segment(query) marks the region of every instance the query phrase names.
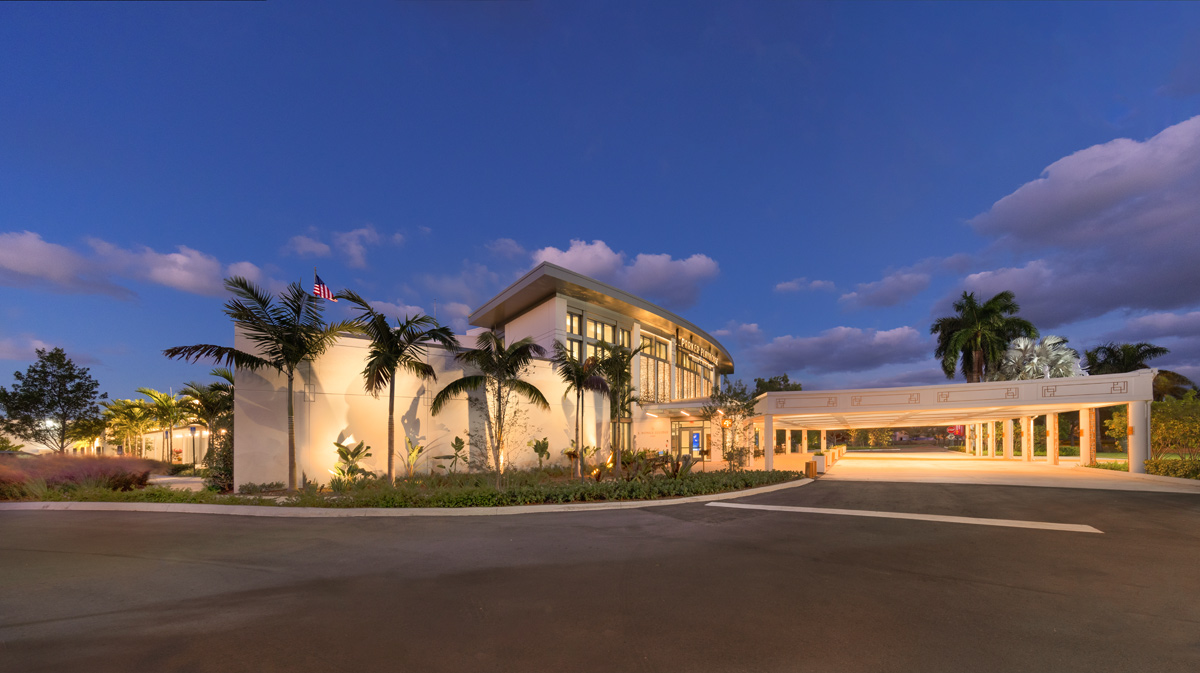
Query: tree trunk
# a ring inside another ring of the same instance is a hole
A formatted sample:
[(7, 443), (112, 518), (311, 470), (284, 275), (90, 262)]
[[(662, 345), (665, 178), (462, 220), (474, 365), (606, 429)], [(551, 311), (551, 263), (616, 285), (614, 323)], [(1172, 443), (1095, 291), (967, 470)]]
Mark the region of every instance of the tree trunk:
[(389, 484), (393, 484), (395, 480), (394, 453), (395, 440), (394, 435), (394, 409), (395, 387), (395, 372), (393, 371), (389, 386), (389, 402), (387, 460), (387, 476)]
[(577, 400), (575, 436), (576, 442), (576, 457), (575, 476), (582, 480), (583, 476), (583, 456), (582, 433), (582, 392), (577, 389)]
[(971, 375), (968, 379), (968, 383), (977, 383), (982, 381), (983, 367), (983, 352), (980, 350), (976, 350), (972, 352), (973, 360), (971, 371)]
[(296, 489), (296, 460), (294, 414), (294, 397), (293, 392), (294, 372), (289, 370), (287, 374), (288, 385), (287, 392), (288, 434), (288, 491), (293, 493)]

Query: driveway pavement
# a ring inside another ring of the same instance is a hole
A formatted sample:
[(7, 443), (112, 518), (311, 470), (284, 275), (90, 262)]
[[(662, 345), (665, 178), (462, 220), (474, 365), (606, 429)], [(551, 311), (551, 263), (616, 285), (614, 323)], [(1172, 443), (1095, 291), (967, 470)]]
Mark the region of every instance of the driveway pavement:
[(513, 517), (301, 520), (126, 512), (0, 512), (0, 671), (455, 671), (1097, 671), (1200, 671), (1200, 577), (1195, 570), (1200, 538), (1200, 496), (1183, 494), (956, 484), (865, 482), (825, 478), (807, 486), (737, 500), (739, 504), (893, 512), (1081, 524), (1103, 532), (1093, 533), (687, 504), (643, 510), (533, 514)]
[(851, 452), (831, 467), (822, 479), (842, 481), (871, 481), (1005, 485), (1162, 492), (1200, 494), (1200, 481), (1144, 475), (1081, 467), (1077, 458), (1062, 458), (1057, 466), (1049, 465), (1042, 456), (1031, 462), (1024, 462), (1019, 459), (979, 458), (952, 451), (899, 450), (884, 452)]

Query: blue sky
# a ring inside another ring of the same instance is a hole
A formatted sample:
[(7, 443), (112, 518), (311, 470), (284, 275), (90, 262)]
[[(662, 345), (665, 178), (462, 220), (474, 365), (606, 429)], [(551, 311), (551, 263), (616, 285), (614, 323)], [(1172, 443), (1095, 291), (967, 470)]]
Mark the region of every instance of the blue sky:
[(165, 361), (162, 347), (233, 340), (222, 311), (221, 277), (240, 272), (276, 289), (293, 280), (310, 284), (314, 264), (331, 287), (352, 287), (382, 306), (430, 310), (462, 329), (463, 315), (541, 259), (553, 260), (661, 303), (721, 336), (744, 378), (786, 372), (813, 388), (937, 382), (927, 327), (964, 288), (989, 294), (1010, 288), (1036, 325), (1084, 349), (1107, 339), (1151, 340), (1175, 351), (1157, 364), (1200, 376), (1200, 6), (1191, 4), (903, 3), (304, 3), (12, 4), (0, 5), (0, 382), (30, 363), (34, 347), (57, 344), (90, 367), (110, 396), (127, 397), (141, 384), (164, 389), (204, 375), (208, 368)]

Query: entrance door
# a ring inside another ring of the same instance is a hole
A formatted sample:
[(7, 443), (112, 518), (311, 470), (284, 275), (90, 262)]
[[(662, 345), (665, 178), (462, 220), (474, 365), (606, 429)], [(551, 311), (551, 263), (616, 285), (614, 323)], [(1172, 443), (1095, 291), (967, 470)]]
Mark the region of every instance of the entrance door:
[(703, 458), (703, 450), (706, 446), (705, 439), (705, 433), (703, 427), (685, 427), (680, 429), (679, 434), (679, 446), (682, 453), (690, 453), (694, 459), (699, 460)]

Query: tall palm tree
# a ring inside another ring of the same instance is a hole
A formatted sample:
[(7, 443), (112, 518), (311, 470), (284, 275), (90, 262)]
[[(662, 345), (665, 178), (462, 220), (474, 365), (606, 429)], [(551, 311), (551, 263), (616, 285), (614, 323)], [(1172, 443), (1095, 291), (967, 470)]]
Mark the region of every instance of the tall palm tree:
[(1024, 380), (1079, 376), (1086, 374), (1081, 367), (1078, 352), (1066, 346), (1067, 339), (1049, 334), (1039, 341), (1023, 337), (1014, 339), (1005, 353), (998, 367), (990, 378), (994, 380)]
[[(575, 418), (575, 445), (577, 457), (575, 468), (575, 476), (583, 478), (584, 458), (581, 421), (584, 409), (584, 392), (589, 391), (607, 393), (611, 390), (597, 357), (588, 357), (580, 361), (560, 342), (555, 342), (555, 353), (553, 362), (560, 377), (566, 385), (564, 396), (574, 391), (576, 397)], [(620, 463), (618, 458), (614, 463)]]
[(941, 358), (943, 371), (948, 379), (954, 379), (956, 369), (961, 357), (961, 371), (969, 383), (982, 381), (986, 370), (996, 366), (1010, 342), (1017, 337), (1037, 338), (1039, 332), (1029, 321), (1016, 317), (1019, 307), (1012, 292), (1005, 290), (980, 305), (974, 294), (964, 291), (961, 298), (953, 304), (956, 315), (936, 319), (929, 332), (938, 336), (935, 357)]
[(114, 435), (121, 438), (121, 443), (131, 455), (143, 456), (145, 446), (145, 434), (153, 428), (154, 418), (144, 400), (117, 399), (101, 403), (105, 408), (103, 415), (107, 422), (110, 430)]
[(424, 361), (430, 344), (436, 344), (448, 350), (458, 350), (459, 344), (449, 327), (438, 325), (437, 320), (425, 314), (397, 320), (398, 327), (390, 327), (387, 317), (375, 311), (366, 300), (352, 290), (345, 290), (336, 297), (348, 300), (359, 309), (360, 314), (357, 320), (363, 332), (372, 339), (363, 373), (365, 390), (376, 397), (384, 387), (388, 387), (388, 431), (387, 474), (389, 482), (395, 481), (395, 425), (394, 412), (396, 372), (402, 370), (419, 378), (436, 382), (436, 373), (433, 367)]
[(1170, 370), (1160, 370), (1153, 383), (1153, 392), (1155, 401), (1162, 401), (1168, 397), (1180, 399), (1190, 390), (1196, 390), (1197, 386), (1191, 379), (1177, 372)]
[(166, 440), (164, 444), (166, 462), (173, 462), (174, 457), (173, 448), (174, 428), (188, 421), (193, 417), (193, 413), (180, 397), (172, 393), (165, 393), (151, 388), (141, 387), (136, 391), (149, 399), (147, 405), (151, 414), (165, 432)]
[(315, 360), (333, 344), (340, 332), (357, 332), (360, 328), (350, 320), (326, 324), (323, 319), (324, 301), (306, 292), (299, 283), (291, 283), (275, 302), (272, 296), (242, 276), (225, 279), (225, 287), (235, 296), (225, 304), (225, 312), (257, 348), (258, 354), (245, 352), (232, 347), (208, 344), (174, 347), (163, 350), (168, 358), (196, 362), (202, 359), (214, 360), (228, 367), (253, 371), (271, 368), (287, 377), (288, 456), (288, 489), (296, 490), (296, 461), (294, 415), (294, 381), (296, 370), (302, 362)]
[(633, 350), (626, 346), (614, 345), (602, 341), (596, 345), (600, 353), (599, 367), (608, 384), (608, 389), (610, 416), (610, 435), (613, 439), (614, 474), (617, 479), (621, 478), (621, 453), (623, 449), (624, 432), (617, 427), (623, 423), (628, 423), (631, 416), (631, 408), (636, 396), (632, 384), (632, 364), (634, 359), (642, 350), (642, 345)]
[[(217, 426), (224, 423), (233, 412), (233, 374), (226, 368), (214, 368), (210, 373), (220, 380), (205, 384), (194, 382), (188, 382), (181, 391), (185, 403), (192, 405), (192, 409), (198, 421), (208, 429), (210, 436), (217, 431)], [(210, 452), (213, 440), (209, 439)], [(205, 461), (210, 460), (206, 454)]]
[(478, 335), (476, 348), (458, 353), (455, 359), (480, 373), (466, 373), (459, 379), (450, 383), (437, 394), (431, 406), (431, 413), (436, 416), (453, 397), (484, 388), (486, 409), (485, 417), (490, 451), (497, 470), (497, 488), (502, 487), (503, 458), (507, 439), (506, 434), (516, 396), (522, 398), (542, 409), (549, 409), (549, 403), (538, 388), (522, 379), (535, 357), (545, 357), (545, 349), (527, 337), (505, 346), (502, 335), (490, 330)]

